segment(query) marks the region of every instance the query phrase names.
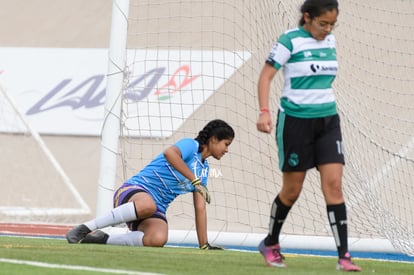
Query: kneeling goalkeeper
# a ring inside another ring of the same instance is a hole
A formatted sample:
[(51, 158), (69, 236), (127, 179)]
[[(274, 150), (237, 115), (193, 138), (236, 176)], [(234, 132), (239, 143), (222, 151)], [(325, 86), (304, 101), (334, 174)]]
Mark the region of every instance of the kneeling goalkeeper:
[[(148, 164), (145, 168), (125, 182), (122, 186), (117, 189), (114, 195), (114, 208), (106, 214), (77, 226), (70, 230), (66, 235), (67, 241), (71, 243), (92, 243), (117, 245), (162, 247), (168, 242), (168, 225), (166, 217), (166, 211), (171, 202), (178, 196), (186, 193), (193, 192), (193, 199), (195, 210), (195, 221), (199, 245), (200, 249), (223, 249), (208, 243), (207, 228), (206, 202), (210, 204), (210, 197), (207, 187), (207, 180), (209, 168), (207, 158), (211, 156), (218, 160), (226, 154), (235, 136), (234, 131), (226, 122), (217, 119), (211, 121), (201, 130), (196, 138), (183, 138), (160, 154)], [(109, 235), (98, 229), (119, 224), (126, 223), (131, 232)]]

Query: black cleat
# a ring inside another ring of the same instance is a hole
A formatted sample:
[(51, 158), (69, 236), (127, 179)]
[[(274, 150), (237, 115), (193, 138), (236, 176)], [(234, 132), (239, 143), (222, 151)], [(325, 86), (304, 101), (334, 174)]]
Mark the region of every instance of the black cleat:
[(101, 244), (106, 244), (109, 237), (109, 235), (100, 230), (97, 230), (90, 233), (84, 238), (80, 241), (80, 243), (84, 243)]
[(66, 235), (66, 240), (67, 238), (68, 243), (77, 243), (79, 242), (87, 236), (91, 231), (90, 229), (83, 224), (80, 225), (75, 227), (68, 231)]

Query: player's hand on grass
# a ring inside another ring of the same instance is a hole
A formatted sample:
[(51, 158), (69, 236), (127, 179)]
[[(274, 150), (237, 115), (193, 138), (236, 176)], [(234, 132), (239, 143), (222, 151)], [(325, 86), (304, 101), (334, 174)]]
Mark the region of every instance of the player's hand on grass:
[(205, 250), (224, 250), (224, 248), (219, 246), (208, 244), (210, 243), (206, 243), (206, 244), (200, 247), (200, 249)]
[(207, 187), (206, 187), (202, 184), (200, 179), (198, 178), (197, 178), (192, 181), (192, 183), (193, 185), (197, 191), (198, 192), (201, 194), (207, 203), (210, 203), (211, 198), (210, 197), (209, 191), (208, 191)]

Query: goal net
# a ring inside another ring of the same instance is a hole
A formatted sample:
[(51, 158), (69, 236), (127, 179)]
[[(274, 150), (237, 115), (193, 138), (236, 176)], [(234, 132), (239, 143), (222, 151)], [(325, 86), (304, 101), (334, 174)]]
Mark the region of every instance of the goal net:
[[(117, 177), (117, 184), (133, 175), (167, 146), (184, 137), (194, 137), (210, 119), (221, 118), (233, 126), (236, 136), (229, 153), (220, 161), (210, 160), (209, 189), (212, 195), (212, 204), (208, 206), (208, 230), (217, 233), (212, 241), (221, 242), (232, 240), (228, 234), (238, 234), (233, 243), (243, 245), (250, 236), (263, 237), (267, 232), (271, 204), (281, 185), (274, 134), (270, 135), (257, 132), (255, 124), (258, 116), (257, 79), (271, 46), (282, 32), (297, 25), (299, 20), (299, 8), (303, 1), (271, 0), (256, 1), (248, 0), (169, 0), (131, 0), (129, 5), (126, 59), (126, 67), (121, 69), (125, 77), (121, 116), (120, 160)], [(340, 68), (335, 87), (342, 124), (346, 153), (346, 161), (343, 184), (348, 209), (350, 246), (361, 244), (360, 250), (371, 249), (372, 240), (385, 240), (395, 251), (414, 255), (414, 203), (410, 198), (414, 193), (414, 140), (413, 136), (414, 126), (414, 41), (410, 35), (414, 30), (414, 2), (403, 0), (340, 1), (339, 25), (334, 31), (337, 38)], [(307, 176), (301, 196), (288, 217), (282, 231), (286, 239), (292, 236), (304, 247), (313, 238), (317, 239), (316, 248), (322, 247), (321, 239), (328, 238), (330, 247), (334, 247), (318, 176), (316, 170), (310, 170)], [(173, 202), (167, 213), (170, 229), (183, 232), (183, 240), (195, 231), (192, 197), (185, 195)], [(275, 122), (279, 98), (283, 85), (280, 73), (272, 84), (271, 99), (272, 117)], [(377, 247), (373, 250), (381, 251), (384, 247)]]
[(31, 127), (26, 118), (14, 101), (11, 93), (0, 82), (0, 172), (0, 193), (3, 194), (0, 204), (0, 219), (2, 223), (35, 223), (64, 224), (70, 222), (74, 217), (83, 218), (90, 214), (90, 209), (79, 194), (39, 134)]

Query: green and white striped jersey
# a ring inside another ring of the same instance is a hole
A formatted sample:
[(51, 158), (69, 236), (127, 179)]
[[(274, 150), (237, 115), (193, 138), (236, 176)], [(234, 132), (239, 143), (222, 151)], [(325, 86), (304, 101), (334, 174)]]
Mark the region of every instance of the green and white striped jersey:
[(329, 116), (337, 113), (335, 96), (333, 92), (332, 85), (338, 69), (338, 63), (336, 57), (336, 41), (334, 36), (331, 32), (324, 40), (319, 41), (313, 38), (310, 33), (304, 30), (301, 26), (287, 31), (281, 35), (276, 43), (271, 50), (266, 62), (278, 70), (282, 68), (284, 79), (284, 89), (279, 108), (287, 114), (295, 117), (308, 118), (313, 118)]

